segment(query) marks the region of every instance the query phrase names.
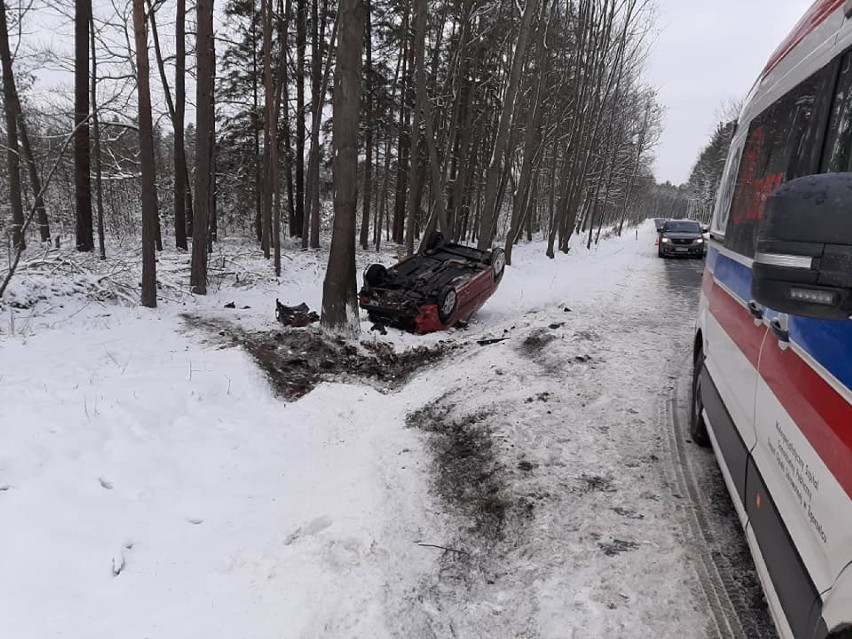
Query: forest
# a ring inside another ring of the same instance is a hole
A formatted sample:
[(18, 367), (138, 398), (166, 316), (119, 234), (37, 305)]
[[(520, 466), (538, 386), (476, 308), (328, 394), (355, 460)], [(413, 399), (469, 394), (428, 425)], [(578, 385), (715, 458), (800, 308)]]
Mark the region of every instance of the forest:
[(261, 252), (277, 275), (282, 272), (282, 250), (315, 250), (330, 244), (323, 325), (343, 327), (355, 294), (354, 252), (395, 244), (400, 255), (412, 253), (425, 233), (436, 228), (449, 238), (483, 247), (503, 245), (509, 265), (517, 242), (543, 238), (547, 256), (569, 251), (571, 237), (579, 234), (586, 247), (647, 217), (709, 217), (732, 125), (720, 125), (685, 186), (657, 185), (652, 168), (663, 112), (643, 67), (654, 38), (655, 5), (651, 0), (527, 0), (525, 5), (507, 0), (340, 0), (196, 0), (75, 0), (73, 7), (49, 0), (2, 0), (0, 23), (4, 113), (0, 226), (6, 257), (0, 268), (0, 298), (29, 247), (72, 247), (103, 259), (113, 253), (141, 262), (140, 304), (157, 305), (157, 253), (163, 250), (185, 252), (191, 292), (203, 295), (208, 285), (208, 257), (222, 238), (239, 238)]

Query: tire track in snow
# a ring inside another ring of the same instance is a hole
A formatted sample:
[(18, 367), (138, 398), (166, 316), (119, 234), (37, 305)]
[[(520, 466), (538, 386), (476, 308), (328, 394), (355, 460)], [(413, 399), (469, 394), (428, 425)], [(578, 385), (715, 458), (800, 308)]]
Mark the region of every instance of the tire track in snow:
[(665, 426), (668, 437), (668, 451), (671, 462), (669, 469), (671, 485), (678, 489), (672, 493), (675, 498), (688, 494), (690, 503), (680, 509), (684, 516), (688, 533), (688, 541), (694, 550), (695, 566), (701, 590), (711, 614), (712, 626), (709, 630), (712, 636), (722, 639), (730, 638), (747, 639), (735, 609), (728, 595), (723, 579), (713, 558), (707, 548), (708, 544), (705, 532), (707, 525), (707, 518), (700, 504), (700, 490), (684, 449), (684, 444), (680, 428), (676, 422), (676, 397), (669, 397), (662, 402), (660, 420)]
[[(763, 601), (755, 602), (760, 588), (755, 575), (738, 519), (714, 459), (700, 459), (713, 453), (698, 450), (689, 438), (686, 409), (689, 399), (688, 371), (690, 358), (688, 353), (683, 356), (678, 367), (680, 374), (673, 390), (660, 400), (660, 421), (665, 427), (671, 463), (670, 469), (671, 483), (682, 497), (688, 497), (689, 502), (681, 509), (689, 534), (700, 585), (710, 611), (714, 625), (710, 632), (721, 639), (771, 639), (777, 637)], [(723, 516), (712, 507), (723, 501)], [(727, 553), (719, 552), (719, 547), (726, 547)]]

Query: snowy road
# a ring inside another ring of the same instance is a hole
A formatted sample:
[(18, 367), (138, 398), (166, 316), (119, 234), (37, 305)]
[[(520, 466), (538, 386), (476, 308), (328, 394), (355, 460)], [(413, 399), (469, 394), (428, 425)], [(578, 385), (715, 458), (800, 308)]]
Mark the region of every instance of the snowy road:
[[(51, 298), (48, 311), (21, 311), (0, 339), (0, 634), (18, 639), (146, 637), (154, 638), (341, 639), (684, 637), (774, 637), (745, 544), (712, 454), (689, 443), (685, 425), (690, 353), (701, 263), (659, 260), (655, 255), (652, 227), (549, 261), (538, 244), (520, 246), (499, 290), (466, 330), (424, 337), (390, 333), (399, 348), (450, 339), (456, 346), (447, 360), (421, 371), (403, 388), (390, 392), (377, 384), (325, 383), (294, 403), (279, 402), (251, 358), (239, 349), (217, 347), (179, 318), (187, 310), (261, 329), (272, 329), (270, 300), (306, 300), (315, 308), (322, 275), (316, 255), (295, 253), (284, 281), (224, 289), (218, 294), (150, 311), (96, 305), (70, 297)], [(479, 347), (477, 340), (502, 337), (506, 340)], [(222, 311), (225, 301), (247, 310)]]
[[(426, 602), (423, 623), (413, 631), (409, 620), (398, 635), (432, 637), (631, 637), (648, 636), (773, 637), (754, 574), (748, 570), (749, 555), (712, 455), (689, 444), (685, 428), (690, 357), (701, 264), (693, 261), (663, 261), (641, 249), (615, 282), (582, 300), (528, 312), (514, 324), (510, 340), (476, 351), (452, 381), (441, 371), (443, 393), (414, 421), (432, 434), (437, 490), (457, 517), (444, 545), (464, 551), (443, 554), (440, 572), (416, 594)], [(462, 446), (466, 454), (461, 462), (447, 451)]]

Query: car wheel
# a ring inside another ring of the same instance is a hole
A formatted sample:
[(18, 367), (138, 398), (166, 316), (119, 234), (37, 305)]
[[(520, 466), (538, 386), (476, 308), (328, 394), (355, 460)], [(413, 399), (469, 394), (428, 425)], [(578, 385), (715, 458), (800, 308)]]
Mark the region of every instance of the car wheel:
[(450, 286), (446, 286), (440, 293), (437, 298), (438, 312), (440, 320), (446, 324), (450, 319), (455, 311), (458, 303), (458, 298), (456, 290)]
[(494, 272), (494, 278), (495, 284), (499, 284), (503, 276), (506, 263), (505, 252), (500, 248), (496, 248), (491, 252), (490, 263)]
[(364, 274), (364, 282), (367, 286), (372, 287), (378, 286), (385, 282), (388, 274), (386, 267), (380, 264), (371, 264), (366, 270)]
[(663, 258), (665, 257), (663, 252), (662, 249), (658, 249), (658, 257)]
[(690, 434), (694, 442), (699, 446), (706, 447), (710, 445), (710, 441), (705, 421), (703, 417), (703, 413), (704, 407), (702, 393), (702, 383), (700, 373), (703, 367), (704, 359), (703, 349), (700, 348), (696, 354), (693, 372), (691, 409), (690, 424)]

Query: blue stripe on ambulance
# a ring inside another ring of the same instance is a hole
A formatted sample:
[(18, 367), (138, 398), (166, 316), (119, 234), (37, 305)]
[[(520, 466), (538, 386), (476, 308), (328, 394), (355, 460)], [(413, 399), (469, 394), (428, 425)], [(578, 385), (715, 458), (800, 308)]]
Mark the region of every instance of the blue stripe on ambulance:
[[(789, 328), (790, 338), (824, 368), (847, 389), (852, 389), (852, 353), (849, 346), (852, 342), (852, 320), (820, 320), (794, 316), (789, 316)], [(707, 266), (713, 273), (716, 279), (739, 298), (744, 304), (751, 300), (751, 269), (744, 265), (722, 254), (715, 248), (711, 246), (708, 252)], [(778, 314), (767, 308), (766, 315), (770, 318)]]

